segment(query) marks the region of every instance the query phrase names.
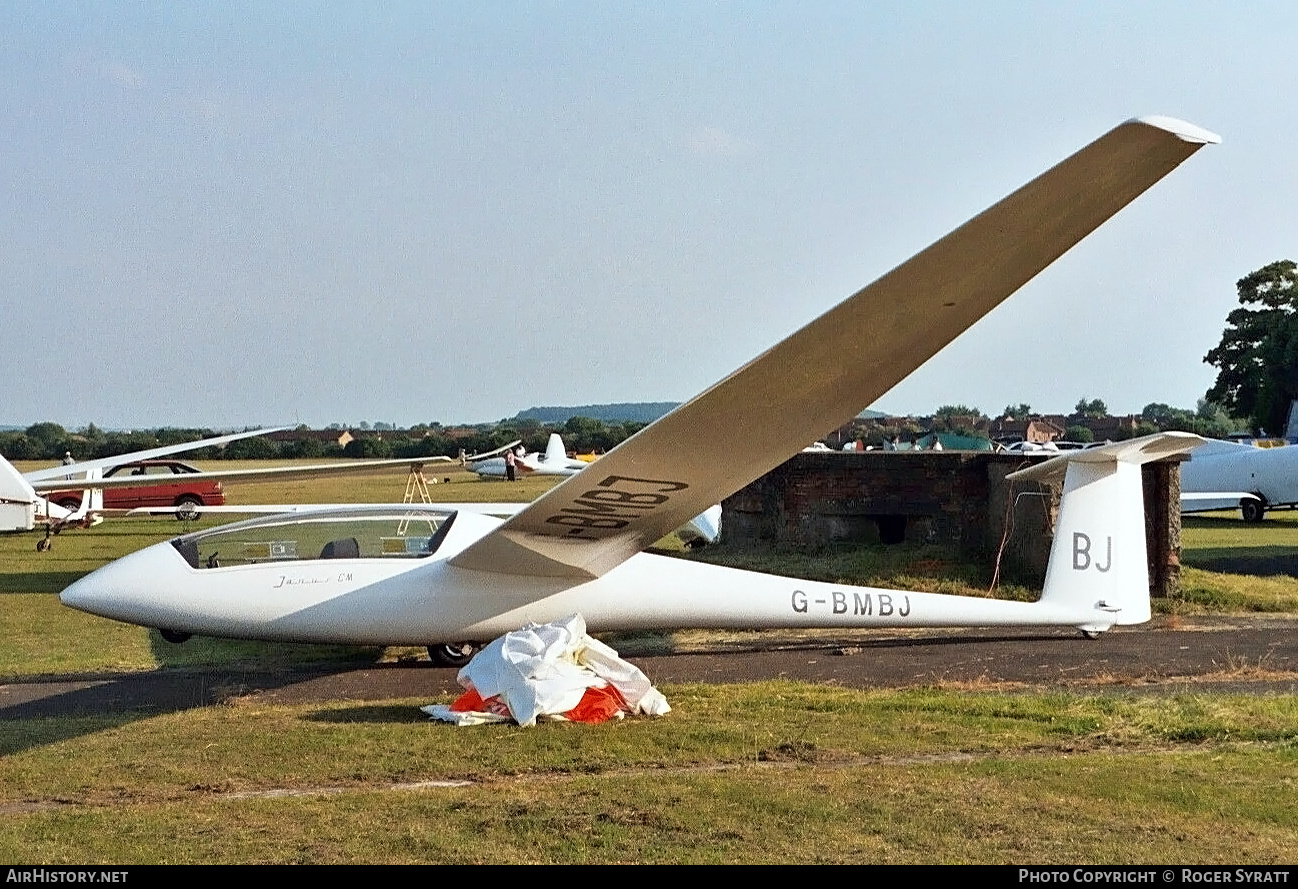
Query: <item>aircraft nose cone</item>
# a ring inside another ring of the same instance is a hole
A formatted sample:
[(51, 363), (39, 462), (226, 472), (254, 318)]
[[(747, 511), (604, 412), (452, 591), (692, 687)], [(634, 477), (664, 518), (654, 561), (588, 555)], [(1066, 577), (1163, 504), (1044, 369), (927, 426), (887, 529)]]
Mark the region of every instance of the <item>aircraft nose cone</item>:
[(87, 589), (86, 578), (90, 578), (90, 574), (85, 577), (76, 581), (69, 587), (65, 587), (64, 592), (58, 593), (58, 600), (71, 609), (86, 610), (82, 607), (87, 600)]
[(81, 610), (86, 610), (85, 605), (89, 604), (91, 598), (90, 591), (94, 586), (85, 582), (93, 575), (87, 575), (66, 588), (59, 595), (60, 601), (66, 606)]
[(175, 565), (181, 561), (172, 546), (164, 543), (152, 546), (105, 565), (71, 584), (60, 593), (60, 601), (69, 607), (100, 616), (149, 626), (159, 603), (169, 598), (166, 593), (174, 593)]
[(117, 563), (110, 564), (94, 571), (71, 584), (60, 593), (60, 601), (66, 606), (94, 614), (107, 616), (105, 611), (115, 603), (120, 603), (122, 596), (118, 581)]

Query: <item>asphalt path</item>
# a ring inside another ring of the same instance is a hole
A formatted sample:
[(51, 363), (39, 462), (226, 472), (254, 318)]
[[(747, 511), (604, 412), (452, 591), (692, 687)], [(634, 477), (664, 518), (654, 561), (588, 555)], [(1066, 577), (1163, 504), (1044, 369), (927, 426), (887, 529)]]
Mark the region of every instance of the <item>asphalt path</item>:
[[(656, 684), (741, 682), (780, 679), (862, 688), (894, 688), (941, 685), (977, 688), (1060, 688), (1088, 692), (1103, 690), (1172, 694), (1212, 690), (1289, 694), (1298, 692), (1298, 618), (1250, 617), (1159, 618), (1141, 627), (1116, 629), (1090, 642), (1072, 630), (968, 630), (885, 631), (811, 635), (765, 634), (715, 644), (706, 650), (629, 656)], [(420, 661), (361, 667), (350, 665), (317, 666), (271, 670), (225, 667), (26, 679), (0, 684), (0, 720), (74, 715), (91, 716), (171, 712), (253, 695), (269, 703), (331, 703), (398, 699), (447, 700), (459, 693), (455, 670)]]

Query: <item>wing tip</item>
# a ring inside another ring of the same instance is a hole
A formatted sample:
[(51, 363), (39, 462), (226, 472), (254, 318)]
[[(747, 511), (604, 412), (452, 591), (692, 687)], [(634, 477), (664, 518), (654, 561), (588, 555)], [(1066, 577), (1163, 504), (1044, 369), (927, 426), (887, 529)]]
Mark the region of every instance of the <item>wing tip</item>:
[(1221, 140), (1220, 136), (1196, 125), (1170, 116), (1150, 115), (1131, 119), (1128, 123), (1145, 125), (1166, 131), (1184, 141), (1199, 144), (1220, 144)]

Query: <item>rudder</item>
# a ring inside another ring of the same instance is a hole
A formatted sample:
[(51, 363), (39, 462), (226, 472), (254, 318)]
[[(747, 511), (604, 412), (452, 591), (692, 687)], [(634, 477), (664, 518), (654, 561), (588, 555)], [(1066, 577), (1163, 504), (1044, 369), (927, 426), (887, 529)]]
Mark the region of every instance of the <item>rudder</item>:
[[(1091, 607), (1114, 616), (1109, 625), (1143, 623), (1151, 617), (1141, 465), (1117, 460), (1101, 462), (1073, 462), (1068, 464), (1042, 598), (1042, 603)], [(1084, 631), (1099, 631), (1109, 628), (1099, 622), (1081, 627)]]
[(1077, 625), (1085, 632), (1100, 632), (1112, 626), (1142, 623), (1151, 618), (1142, 464), (1189, 452), (1205, 440), (1186, 433), (1167, 432), (1079, 451), (1071, 452), (1008, 475), (1008, 479), (1057, 482), (1062, 475), (1063, 489), (1041, 602), (1096, 614), (1098, 619)]

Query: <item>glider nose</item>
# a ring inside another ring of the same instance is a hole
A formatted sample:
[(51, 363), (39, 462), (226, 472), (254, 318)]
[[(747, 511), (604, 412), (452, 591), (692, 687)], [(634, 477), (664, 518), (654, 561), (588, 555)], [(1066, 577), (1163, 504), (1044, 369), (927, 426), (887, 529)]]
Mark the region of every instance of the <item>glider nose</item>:
[(173, 576), (178, 555), (170, 544), (165, 543), (152, 546), (105, 565), (73, 583), (60, 593), (60, 600), (66, 606), (100, 616), (148, 626), (161, 598), (159, 593), (168, 587), (167, 579)]
[(93, 614), (109, 616), (106, 612), (123, 604), (131, 598), (130, 585), (122, 582), (125, 578), (120, 568), (122, 560), (102, 567), (76, 581), (60, 593), (60, 600), (64, 605)]

